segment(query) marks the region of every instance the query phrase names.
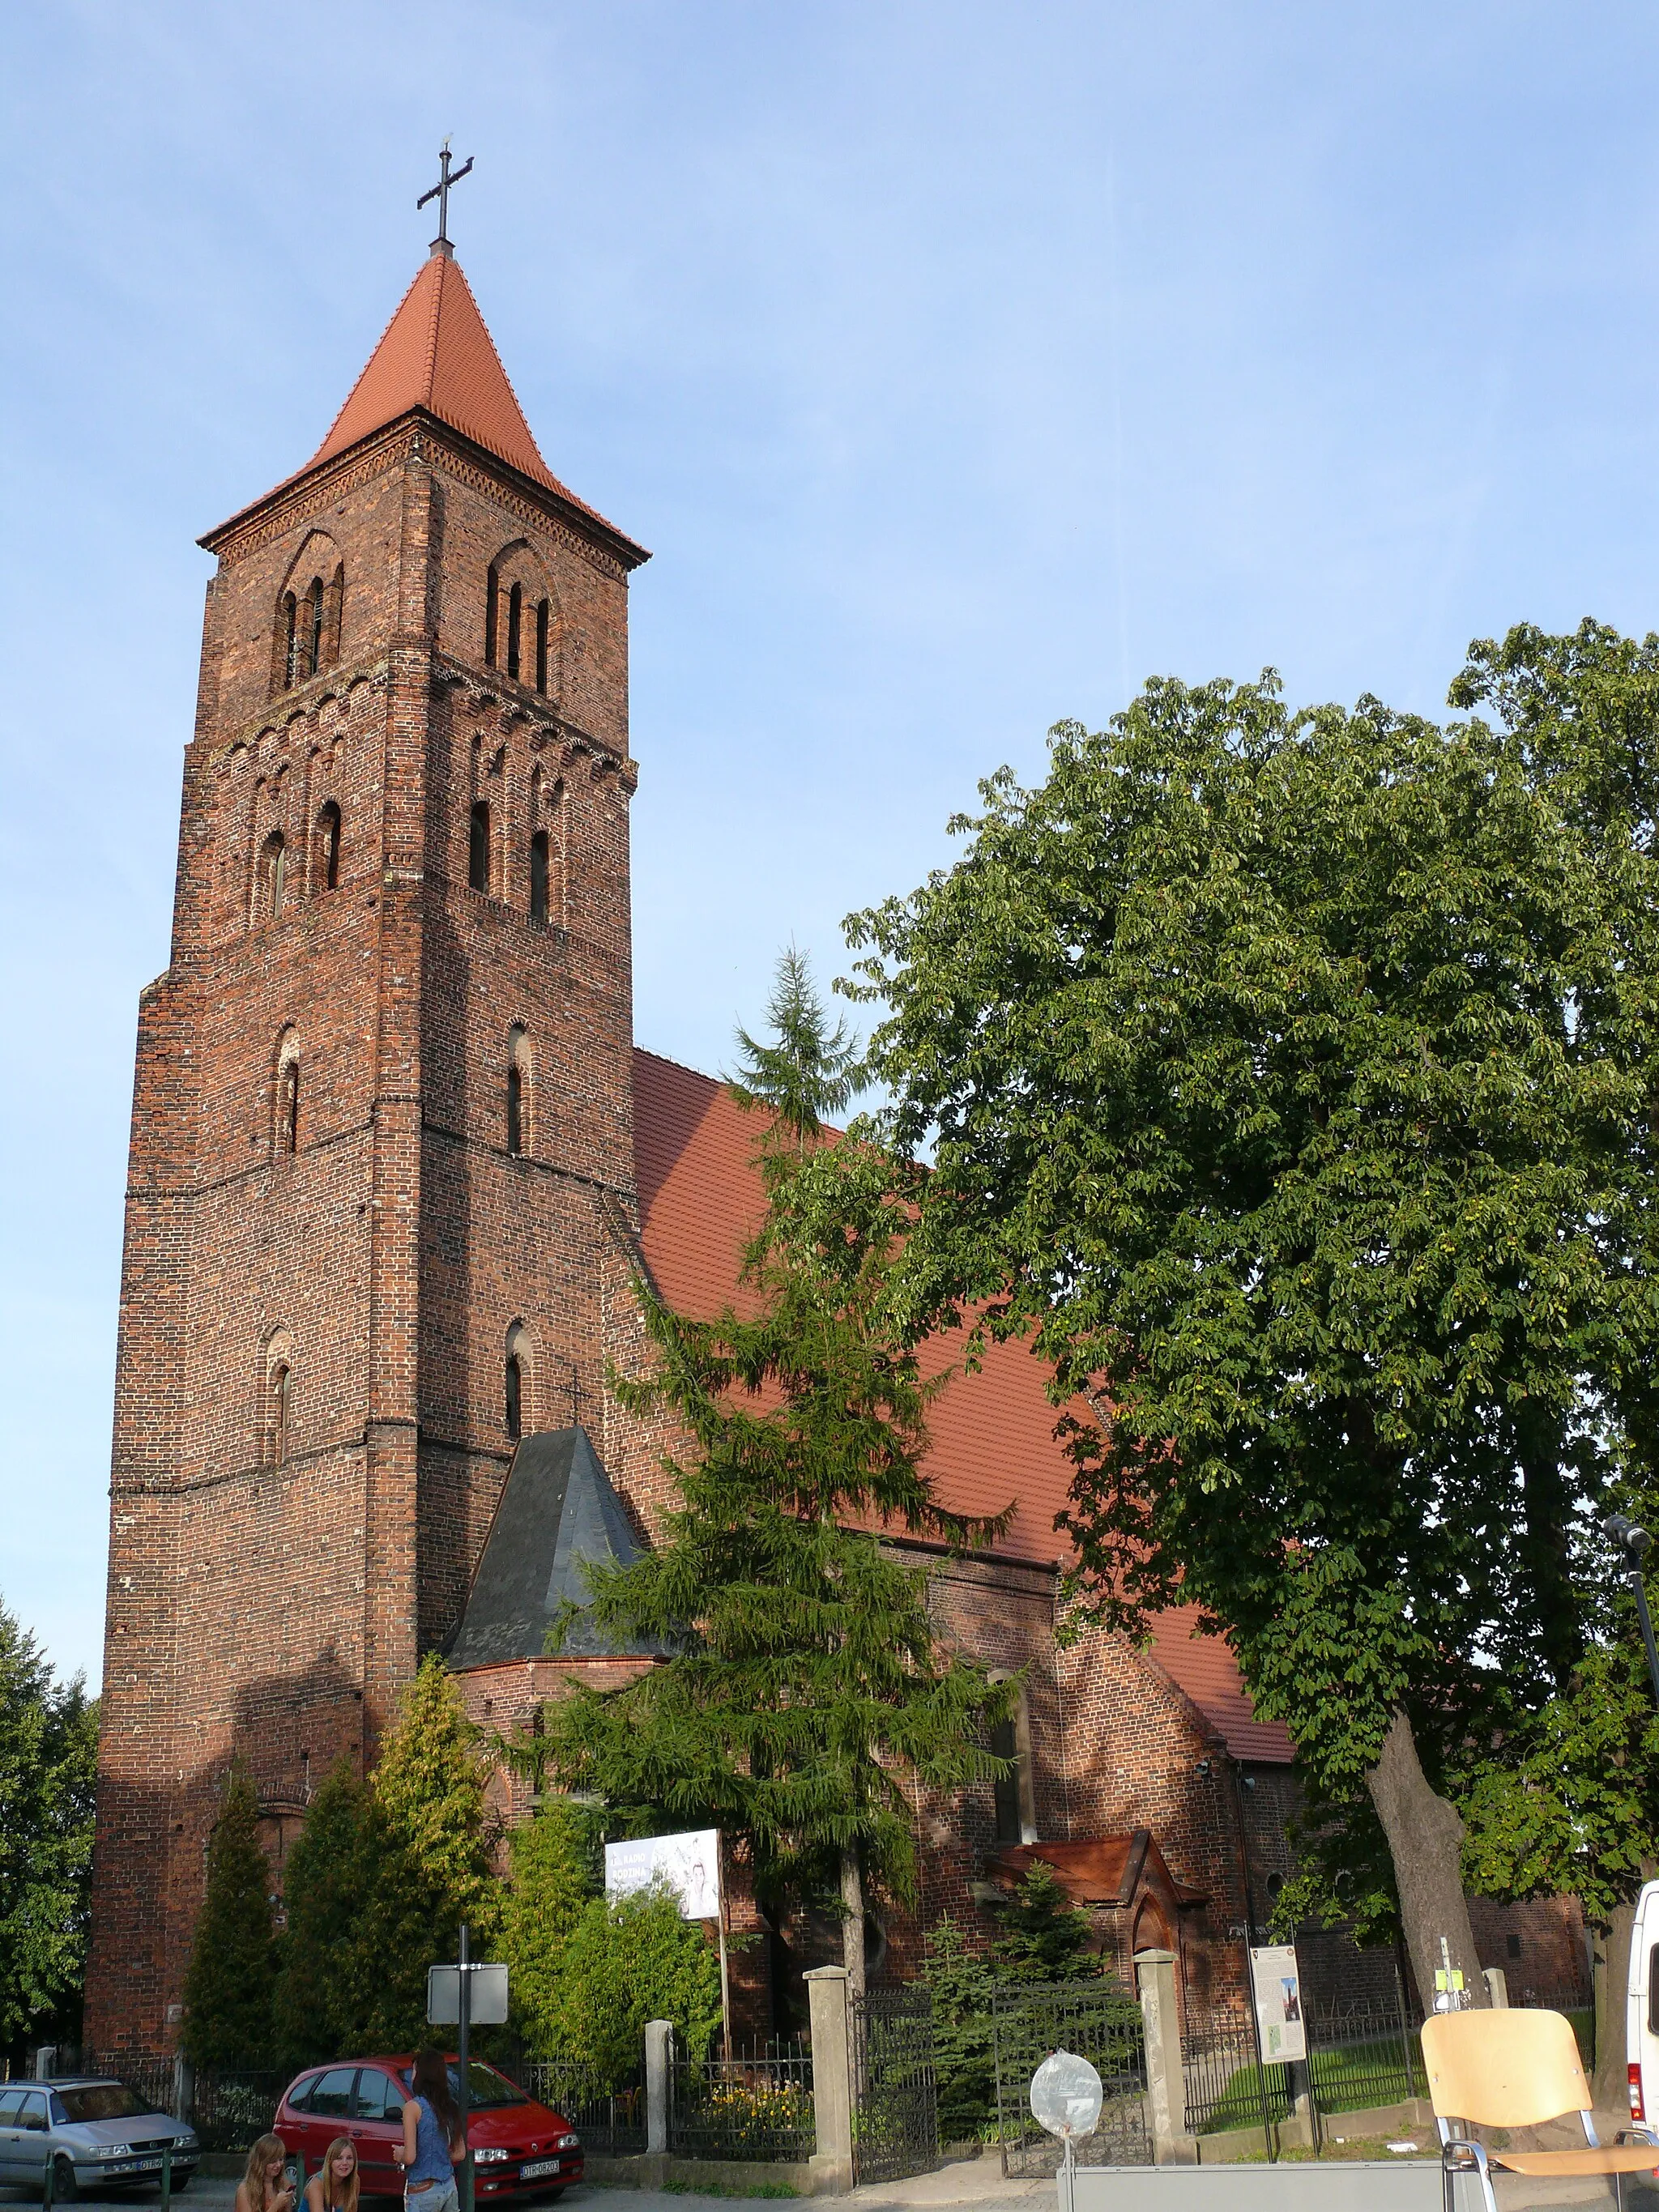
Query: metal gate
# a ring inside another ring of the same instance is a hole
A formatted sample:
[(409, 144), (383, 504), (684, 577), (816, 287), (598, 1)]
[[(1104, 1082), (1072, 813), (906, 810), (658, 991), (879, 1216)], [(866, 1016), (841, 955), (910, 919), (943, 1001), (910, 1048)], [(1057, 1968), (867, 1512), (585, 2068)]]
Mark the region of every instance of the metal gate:
[(889, 2181), (933, 2170), (939, 2162), (939, 2150), (932, 1996), (925, 1986), (871, 1989), (850, 2008), (854, 2182)]
[(1072, 1984), (1036, 1984), (999, 1991), (993, 2003), (999, 2133), (1006, 2175), (1029, 2179), (1055, 2173), (1060, 2160), (1060, 2145), (1038, 2126), (1030, 2109), (1030, 2079), (1042, 2062), (1059, 2048), (1088, 2058), (1100, 2075), (1105, 2094), (1095, 2133), (1076, 2144), (1077, 2163), (1083, 2166), (1152, 2164), (1152, 2147), (1146, 2109), (1147, 2083), (1143, 2021), (1139, 2005), (1115, 1982), (1101, 1979)]

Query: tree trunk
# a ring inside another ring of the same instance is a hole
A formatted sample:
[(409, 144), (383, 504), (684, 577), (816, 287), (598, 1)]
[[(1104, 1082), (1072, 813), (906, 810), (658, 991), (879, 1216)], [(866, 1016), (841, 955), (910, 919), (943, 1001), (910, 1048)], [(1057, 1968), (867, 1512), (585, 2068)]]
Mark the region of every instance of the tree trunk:
[(1634, 1900), (1614, 1905), (1608, 1926), (1593, 1931), (1592, 1974), (1595, 2010), (1595, 2069), (1592, 2087), (1596, 2111), (1628, 2118), (1626, 2000), (1631, 1945), (1635, 1916)]
[(849, 2002), (857, 2002), (864, 1997), (866, 1987), (865, 1959), (865, 1917), (862, 1881), (856, 1846), (843, 1847), (841, 1855), (841, 1889), (843, 1909), (843, 1954)]
[(1472, 1933), (1461, 1876), (1460, 1851), (1466, 1827), (1455, 1808), (1431, 1790), (1422, 1770), (1408, 1717), (1396, 1711), (1377, 1765), (1366, 1777), (1367, 1786), (1389, 1847), (1400, 1899), (1405, 1940), (1423, 2002), (1431, 2008), (1436, 1989), (1435, 1972), (1443, 1966), (1442, 1939), (1449, 1949), (1451, 1968), (1462, 1972), (1467, 2004), (1484, 2008), (1489, 2000)]

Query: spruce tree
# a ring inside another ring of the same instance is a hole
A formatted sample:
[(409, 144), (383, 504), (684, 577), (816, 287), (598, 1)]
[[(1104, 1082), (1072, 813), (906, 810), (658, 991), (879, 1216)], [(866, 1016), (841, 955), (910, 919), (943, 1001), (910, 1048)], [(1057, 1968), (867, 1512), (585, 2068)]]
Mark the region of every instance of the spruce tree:
[(0, 1604), (0, 2050), (58, 2034), (78, 2041), (81, 1990), (88, 1935), (97, 1743), (97, 1711), (79, 1679), (58, 1684), (35, 1638)]
[(295, 2066), (362, 2047), (369, 2008), (367, 1998), (379, 1976), (375, 1962), (364, 1955), (364, 1931), (372, 1921), (381, 1864), (381, 1830), (367, 1786), (358, 1778), (349, 1759), (342, 1759), (325, 1778), (308, 1808), (304, 1830), (289, 1854), (284, 1879), (286, 1926), (275, 2005), (277, 2044), (285, 2063)]
[(769, 1199), (766, 1218), (744, 1260), (752, 1313), (692, 1322), (641, 1293), (656, 1366), (648, 1379), (613, 1378), (625, 1407), (687, 1435), (691, 1447), (666, 1462), (679, 1494), (651, 1552), (631, 1565), (589, 1570), (595, 1614), (602, 1629), (667, 1649), (669, 1659), (619, 1690), (582, 1689), (546, 1709), (547, 1756), (569, 1785), (599, 1792), (626, 1824), (713, 1825), (749, 1838), (763, 1896), (839, 1893), (849, 1979), (863, 1989), (865, 1883), (871, 1876), (901, 1895), (914, 1888), (912, 1784), (946, 1790), (1002, 1772), (985, 1739), (1018, 1689), (934, 1647), (924, 1575), (881, 1544), (876, 1531), (901, 1530), (959, 1545), (988, 1538), (1001, 1522), (965, 1520), (940, 1508), (919, 1464), (927, 1446), (925, 1410), (939, 1383), (925, 1380), (888, 1310), (888, 1283), (910, 1194), (877, 1149), (822, 1142), (822, 1116), (848, 1096), (853, 1059), (843, 1032), (830, 1033), (803, 961), (787, 954), (769, 1011), (779, 1041), (763, 1048), (739, 1032), (746, 1056), (738, 1097), (764, 1119), (757, 1157)]
[(272, 2007), (276, 1962), (270, 1867), (258, 1838), (257, 1799), (252, 1779), (239, 1764), (229, 1774), (208, 1849), (206, 1887), (185, 1983), (183, 2048), (195, 2064), (210, 2067), (262, 2066), (272, 2057)]
[(1093, 1930), (1088, 1915), (1075, 1906), (1052, 1869), (1040, 1863), (1031, 1866), (1012, 1894), (996, 1908), (1000, 1929), (991, 1953), (1004, 1978), (1015, 1982), (1060, 1982), (1099, 1975), (1102, 1966), (1093, 1946)]

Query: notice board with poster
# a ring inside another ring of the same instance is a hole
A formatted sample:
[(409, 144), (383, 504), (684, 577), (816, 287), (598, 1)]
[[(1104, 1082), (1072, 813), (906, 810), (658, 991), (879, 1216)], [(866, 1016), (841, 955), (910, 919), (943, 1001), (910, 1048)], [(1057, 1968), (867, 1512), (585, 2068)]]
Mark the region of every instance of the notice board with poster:
[(718, 1831), (702, 1831), (607, 1844), (605, 1848), (606, 1894), (612, 1897), (631, 1894), (660, 1881), (678, 1895), (682, 1916), (689, 1919), (720, 1918), (720, 1838)]
[(1269, 2063), (1305, 2060), (1307, 2050), (1298, 1963), (1294, 1945), (1251, 1947), (1249, 1953), (1251, 1978), (1263, 2062)]

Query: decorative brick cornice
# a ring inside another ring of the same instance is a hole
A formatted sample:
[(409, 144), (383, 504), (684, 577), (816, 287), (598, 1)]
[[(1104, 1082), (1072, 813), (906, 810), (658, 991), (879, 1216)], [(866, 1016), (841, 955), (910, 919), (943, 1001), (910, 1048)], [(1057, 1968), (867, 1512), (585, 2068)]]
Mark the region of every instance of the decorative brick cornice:
[(494, 501), (614, 580), (623, 581), (650, 554), (602, 520), (536, 484), (422, 409), (415, 409), (339, 457), (289, 480), (197, 541), (227, 565), (236, 563), (335, 503), (343, 495), (389, 470), (430, 466)]

